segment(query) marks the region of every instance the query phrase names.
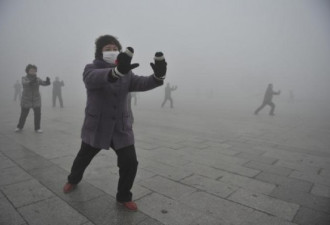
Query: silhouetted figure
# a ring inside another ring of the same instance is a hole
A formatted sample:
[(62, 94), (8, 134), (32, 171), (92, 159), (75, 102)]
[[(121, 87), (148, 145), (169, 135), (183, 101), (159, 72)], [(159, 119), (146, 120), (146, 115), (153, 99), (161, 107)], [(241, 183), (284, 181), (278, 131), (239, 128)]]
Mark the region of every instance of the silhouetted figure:
[(131, 98), (133, 98), (134, 102), (135, 107), (137, 104), (137, 93), (135, 92), (131, 92)]
[(54, 82), (53, 83), (53, 93), (52, 97), (53, 101), (53, 107), (57, 106), (56, 105), (56, 101), (57, 97), (59, 99), (60, 107), (63, 108), (62, 90), (63, 85), (64, 87), (64, 82), (59, 80), (59, 77), (56, 77)]
[(177, 86), (172, 86), (172, 88), (168, 82), (165, 88), (165, 97), (163, 102), (161, 106), (162, 107), (163, 107), (168, 99), (170, 102), (170, 107), (173, 108), (173, 100), (171, 96), (171, 92), (176, 90), (177, 88)]
[(47, 77), (46, 81), (41, 80), (36, 74), (37, 72), (37, 66), (29, 64), (26, 68), (27, 75), (22, 78), (23, 91), (22, 95), (21, 104), (21, 113), (20, 117), (19, 122), (15, 131), (18, 132), (22, 130), (24, 126), (26, 119), (31, 107), (34, 112), (34, 128), (37, 133), (42, 133), (42, 130), (40, 129), (41, 111), (41, 98), (39, 90), (39, 86), (46, 86), (50, 85), (50, 79), (51, 78)]
[(292, 90), (290, 90), (289, 93), (289, 102), (292, 103), (293, 103), (295, 98), (294, 99), (294, 94)]
[(269, 84), (266, 90), (263, 102), (261, 106), (257, 109), (256, 110), (254, 114), (257, 115), (259, 111), (263, 109), (266, 105), (269, 105), (271, 108), (269, 115), (274, 115), (275, 104), (272, 101), (273, 95), (279, 95), (280, 93), (280, 91), (276, 92), (273, 91), (273, 85), (271, 84)]
[(15, 84), (14, 85), (15, 94), (14, 95), (14, 100), (15, 102), (18, 96), (19, 100), (21, 100), (22, 92), (22, 86), (18, 80), (17, 80)]

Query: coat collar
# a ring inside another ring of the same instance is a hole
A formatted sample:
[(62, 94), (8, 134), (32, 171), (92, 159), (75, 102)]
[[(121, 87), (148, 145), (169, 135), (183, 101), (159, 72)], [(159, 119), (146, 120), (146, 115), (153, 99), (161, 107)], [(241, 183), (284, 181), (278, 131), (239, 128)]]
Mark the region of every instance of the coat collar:
[(98, 59), (94, 59), (93, 64), (98, 68), (112, 68), (116, 66), (114, 64), (110, 64), (104, 61), (105, 60)]

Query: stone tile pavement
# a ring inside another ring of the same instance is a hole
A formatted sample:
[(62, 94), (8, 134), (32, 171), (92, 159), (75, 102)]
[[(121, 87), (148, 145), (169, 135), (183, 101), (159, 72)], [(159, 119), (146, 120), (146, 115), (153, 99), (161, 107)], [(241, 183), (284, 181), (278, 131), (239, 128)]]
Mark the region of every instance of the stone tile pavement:
[(1, 128), (0, 133), (0, 225), (39, 225), (52, 224), (85, 225), (114, 224), (159, 225), (163, 224), (178, 225), (304, 225), (330, 225), (330, 120), (321, 120), (319, 115), (295, 114), (288, 110), (280, 112), (274, 117), (269, 117), (266, 113), (255, 116), (241, 108), (232, 110), (204, 103), (203, 107), (185, 104), (172, 110), (145, 103), (134, 107), (136, 146), (139, 162), (139, 168), (133, 190), (134, 198), (140, 210), (134, 213), (126, 211), (115, 203), (115, 197), (118, 174), (116, 163), (116, 157), (113, 151), (100, 151), (86, 171), (83, 181), (75, 192), (68, 194), (62, 194), (62, 188), (80, 144), (79, 135), (83, 117), (83, 105), (72, 105), (63, 109), (51, 108), (45, 103), (42, 110), (42, 122), (43, 134), (36, 134), (33, 130), (33, 119), (32, 112), (28, 117), (25, 129), (20, 133), (13, 132), (19, 116), (19, 107), (15, 104), (5, 101), (0, 109)]

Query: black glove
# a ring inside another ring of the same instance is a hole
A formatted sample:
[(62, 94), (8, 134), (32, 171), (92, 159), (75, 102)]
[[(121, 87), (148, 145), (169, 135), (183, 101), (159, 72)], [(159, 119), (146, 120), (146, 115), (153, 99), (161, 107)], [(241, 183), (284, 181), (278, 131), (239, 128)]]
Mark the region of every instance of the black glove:
[(123, 75), (128, 73), (131, 70), (139, 66), (139, 64), (137, 63), (131, 64), (131, 61), (134, 54), (134, 50), (132, 47), (128, 47), (124, 52), (119, 53), (119, 54), (117, 57), (117, 66), (114, 71), (116, 72), (113, 75), (118, 78), (118, 77), (123, 76)]
[(46, 79), (46, 82), (49, 86), (50, 82), (50, 78), (48, 76)]
[(166, 75), (167, 67), (167, 62), (165, 60), (164, 56), (162, 52), (156, 52), (154, 57), (155, 63), (150, 63), (150, 65), (152, 68), (154, 72), (156, 79), (164, 80)]

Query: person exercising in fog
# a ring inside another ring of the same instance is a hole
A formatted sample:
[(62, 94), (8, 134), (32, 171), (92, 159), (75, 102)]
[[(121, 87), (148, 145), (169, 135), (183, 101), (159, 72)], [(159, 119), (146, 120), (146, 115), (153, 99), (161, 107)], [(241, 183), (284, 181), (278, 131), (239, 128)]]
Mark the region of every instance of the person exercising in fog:
[(170, 107), (173, 108), (173, 100), (171, 96), (171, 92), (176, 90), (177, 88), (177, 86), (172, 86), (172, 88), (168, 82), (165, 88), (165, 97), (163, 102), (161, 106), (161, 107), (165, 107), (164, 106), (168, 99), (170, 102)]
[(280, 89), (278, 92), (274, 92), (273, 89), (273, 84), (268, 84), (268, 86), (265, 93), (263, 102), (262, 103), (260, 107), (255, 110), (254, 114), (257, 115), (261, 109), (262, 110), (266, 105), (269, 105), (271, 108), (269, 115), (274, 115), (275, 105), (272, 101), (273, 97), (273, 95), (279, 95), (280, 93)]
[(117, 202), (121, 204), (127, 209), (133, 211), (137, 211), (137, 205), (132, 199), (132, 194), (131, 189), (133, 185), (137, 170), (138, 164), (135, 147), (134, 133), (132, 127), (133, 118), (128, 99), (131, 92), (147, 91), (153, 89), (162, 85), (166, 74), (167, 64), (162, 52), (156, 52), (154, 59), (155, 62), (150, 64), (154, 73), (148, 76), (140, 76), (135, 74), (132, 70), (140, 65), (131, 62), (135, 50), (131, 46), (121, 52), (122, 48), (120, 43), (114, 36), (108, 35), (103, 35), (98, 38), (95, 43), (96, 48), (94, 61), (86, 65), (82, 76), (85, 84), (87, 95), (87, 101), (85, 111), (85, 117), (81, 132), (81, 147), (74, 160), (67, 182), (63, 188), (64, 193), (70, 193), (75, 189), (82, 179), (85, 170), (93, 158), (102, 149), (107, 149), (112, 148), (115, 152), (117, 156), (117, 165), (119, 168), (119, 178), (116, 197)]

